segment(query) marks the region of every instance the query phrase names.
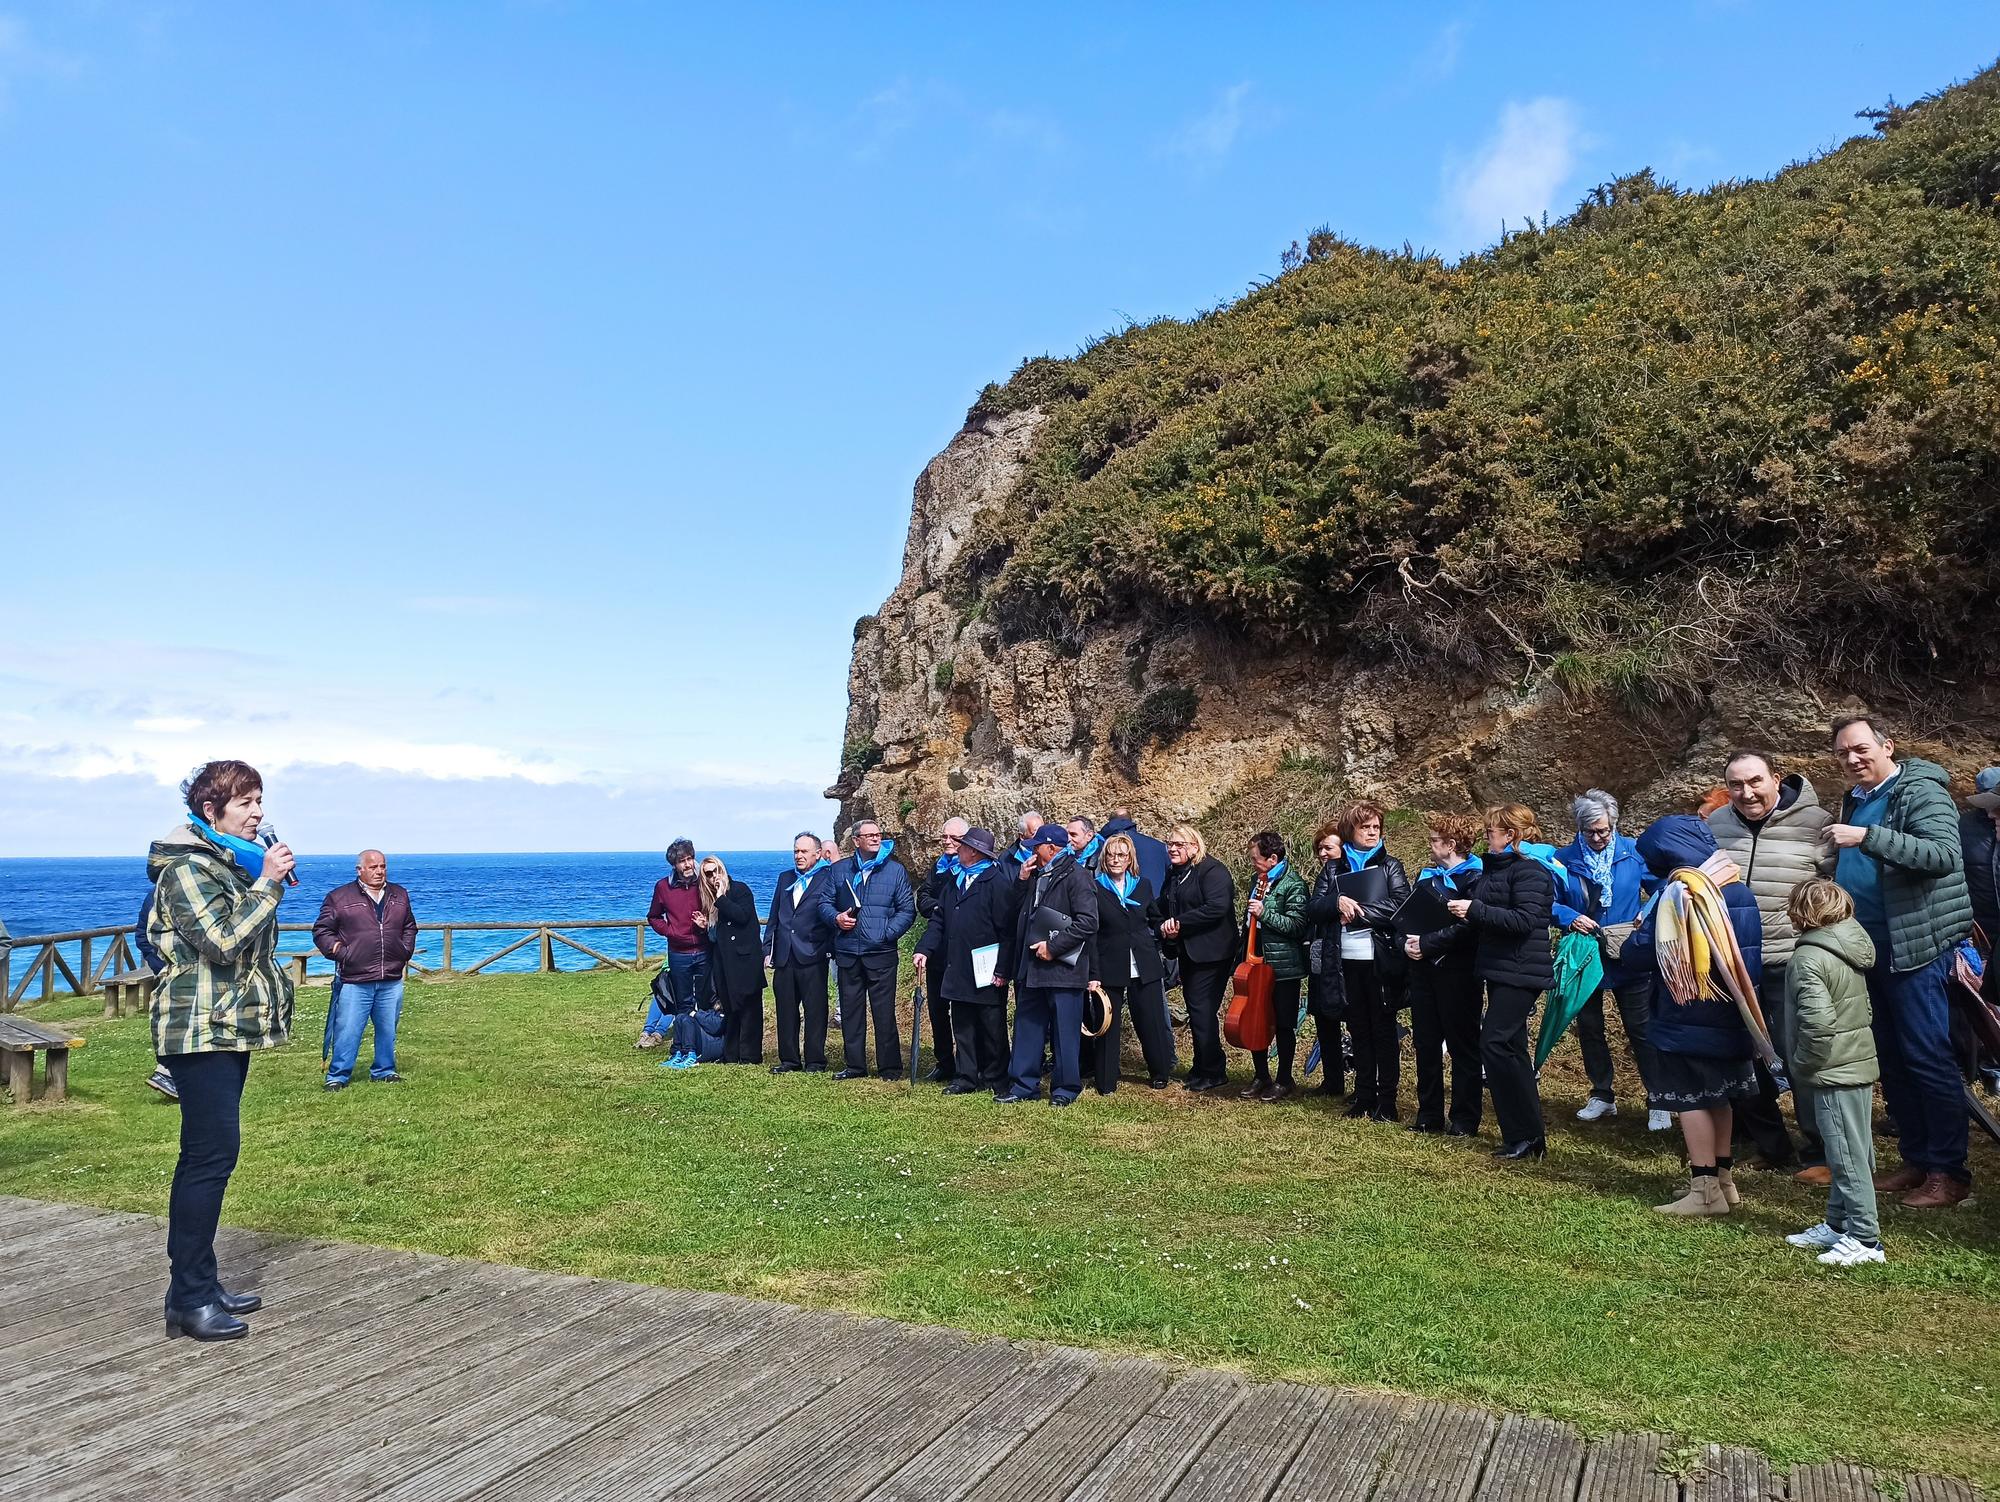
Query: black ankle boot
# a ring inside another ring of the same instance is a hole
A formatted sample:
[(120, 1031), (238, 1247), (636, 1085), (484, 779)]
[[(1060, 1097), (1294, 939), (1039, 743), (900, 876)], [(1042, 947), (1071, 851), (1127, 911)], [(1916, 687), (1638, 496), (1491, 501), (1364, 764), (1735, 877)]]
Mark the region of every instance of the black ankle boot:
[(1520, 1160), (1527, 1159), (1542, 1160), (1546, 1154), (1545, 1138), (1538, 1138), (1506, 1145), (1494, 1151), (1492, 1155), (1495, 1159), (1506, 1160)]
[(217, 1302), (186, 1310), (167, 1310), (165, 1317), (166, 1334), (170, 1339), (184, 1335), (200, 1341), (217, 1341), (239, 1339), (250, 1333), (248, 1324), (230, 1314)]
[(261, 1295), (253, 1293), (232, 1293), (222, 1288), (218, 1293), (217, 1303), (228, 1315), (240, 1317), (257, 1311), (262, 1307)]

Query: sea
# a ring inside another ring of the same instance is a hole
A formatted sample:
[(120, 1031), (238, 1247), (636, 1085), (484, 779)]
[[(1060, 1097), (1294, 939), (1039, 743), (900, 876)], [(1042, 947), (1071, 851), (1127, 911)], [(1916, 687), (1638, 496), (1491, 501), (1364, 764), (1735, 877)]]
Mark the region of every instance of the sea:
[[(647, 852), (394, 855), (388, 878), (408, 888), (418, 924), (455, 922), (561, 923), (592, 919), (643, 920), (656, 881), (669, 873), (662, 853)], [(17, 941), (26, 936), (132, 924), (148, 888), (143, 857), (0, 859), (0, 919)], [(281, 910), (281, 923), (311, 925), (327, 892), (355, 878), (355, 857), (348, 854), (298, 857), (299, 886), (288, 891)], [(716, 851), (732, 876), (751, 886), (761, 912), (767, 911), (779, 876), (793, 866), (790, 851)], [(455, 933), (453, 940), (453, 968), (461, 969), (521, 938), (521, 932)], [(636, 935), (629, 929), (574, 930), (574, 938), (614, 958), (633, 959)], [(531, 943), (495, 961), (483, 973), (535, 970), (539, 948)], [(427, 967), (440, 963), (441, 934), (421, 932), (416, 964)], [(588, 969), (595, 962), (558, 944), (555, 962), (563, 969)], [(281, 952), (301, 952), (312, 948), (307, 933), (282, 935)], [(664, 939), (648, 933), (648, 958), (664, 953)], [(16, 979), (32, 957), (17, 950), (12, 966)], [(308, 972), (329, 975), (332, 967), (315, 955)], [(73, 967), (80, 944), (62, 946)]]

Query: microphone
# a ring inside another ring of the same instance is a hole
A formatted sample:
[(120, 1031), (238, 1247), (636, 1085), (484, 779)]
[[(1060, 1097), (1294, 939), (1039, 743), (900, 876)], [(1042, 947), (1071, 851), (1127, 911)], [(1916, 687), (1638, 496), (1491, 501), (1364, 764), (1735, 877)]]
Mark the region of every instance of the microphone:
[[(274, 847), (279, 842), (274, 826), (267, 822), (260, 826), (256, 837), (259, 843), (267, 849)], [(290, 887), (298, 887), (299, 881), (295, 870), (285, 876), (285, 884)]]

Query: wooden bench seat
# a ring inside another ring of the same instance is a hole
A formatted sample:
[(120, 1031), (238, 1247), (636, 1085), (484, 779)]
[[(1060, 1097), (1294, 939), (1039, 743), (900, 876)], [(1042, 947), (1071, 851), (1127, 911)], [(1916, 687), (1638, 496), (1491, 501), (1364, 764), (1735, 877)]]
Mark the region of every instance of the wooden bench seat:
[[(40, 1097), (57, 1102), (66, 1099), (69, 1050), (84, 1047), (85, 1040), (65, 1031), (10, 1014), (0, 1014), (0, 1070), (4, 1070), (4, 1082), (17, 1105)], [(44, 1088), (38, 1092), (33, 1089), (34, 1054), (45, 1053)]]
[(149, 1010), (151, 998), (157, 983), (157, 977), (149, 968), (141, 967), (105, 977), (102, 982), (105, 994), (105, 1017), (112, 1018), (123, 1016), (129, 1011), (143, 1014)]

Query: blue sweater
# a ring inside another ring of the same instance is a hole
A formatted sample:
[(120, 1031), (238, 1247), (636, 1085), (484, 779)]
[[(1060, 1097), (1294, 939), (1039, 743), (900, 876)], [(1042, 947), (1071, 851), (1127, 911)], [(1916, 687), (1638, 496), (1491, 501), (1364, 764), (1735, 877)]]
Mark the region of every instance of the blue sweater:
[[(1608, 908), (1599, 906), (1587, 881), (1587, 851), (1580, 837), (1556, 854), (1569, 873), (1568, 889), (1559, 892), (1552, 909), (1557, 926), (1565, 928), (1580, 914), (1603, 924), (1621, 924), (1635, 922), (1646, 898), (1655, 885), (1633, 839), (1620, 834), (1613, 836), (1611, 901)], [(1605, 986), (1615, 988), (1642, 973), (1627, 966), (1621, 951), (1621, 958), (1604, 960)]]

